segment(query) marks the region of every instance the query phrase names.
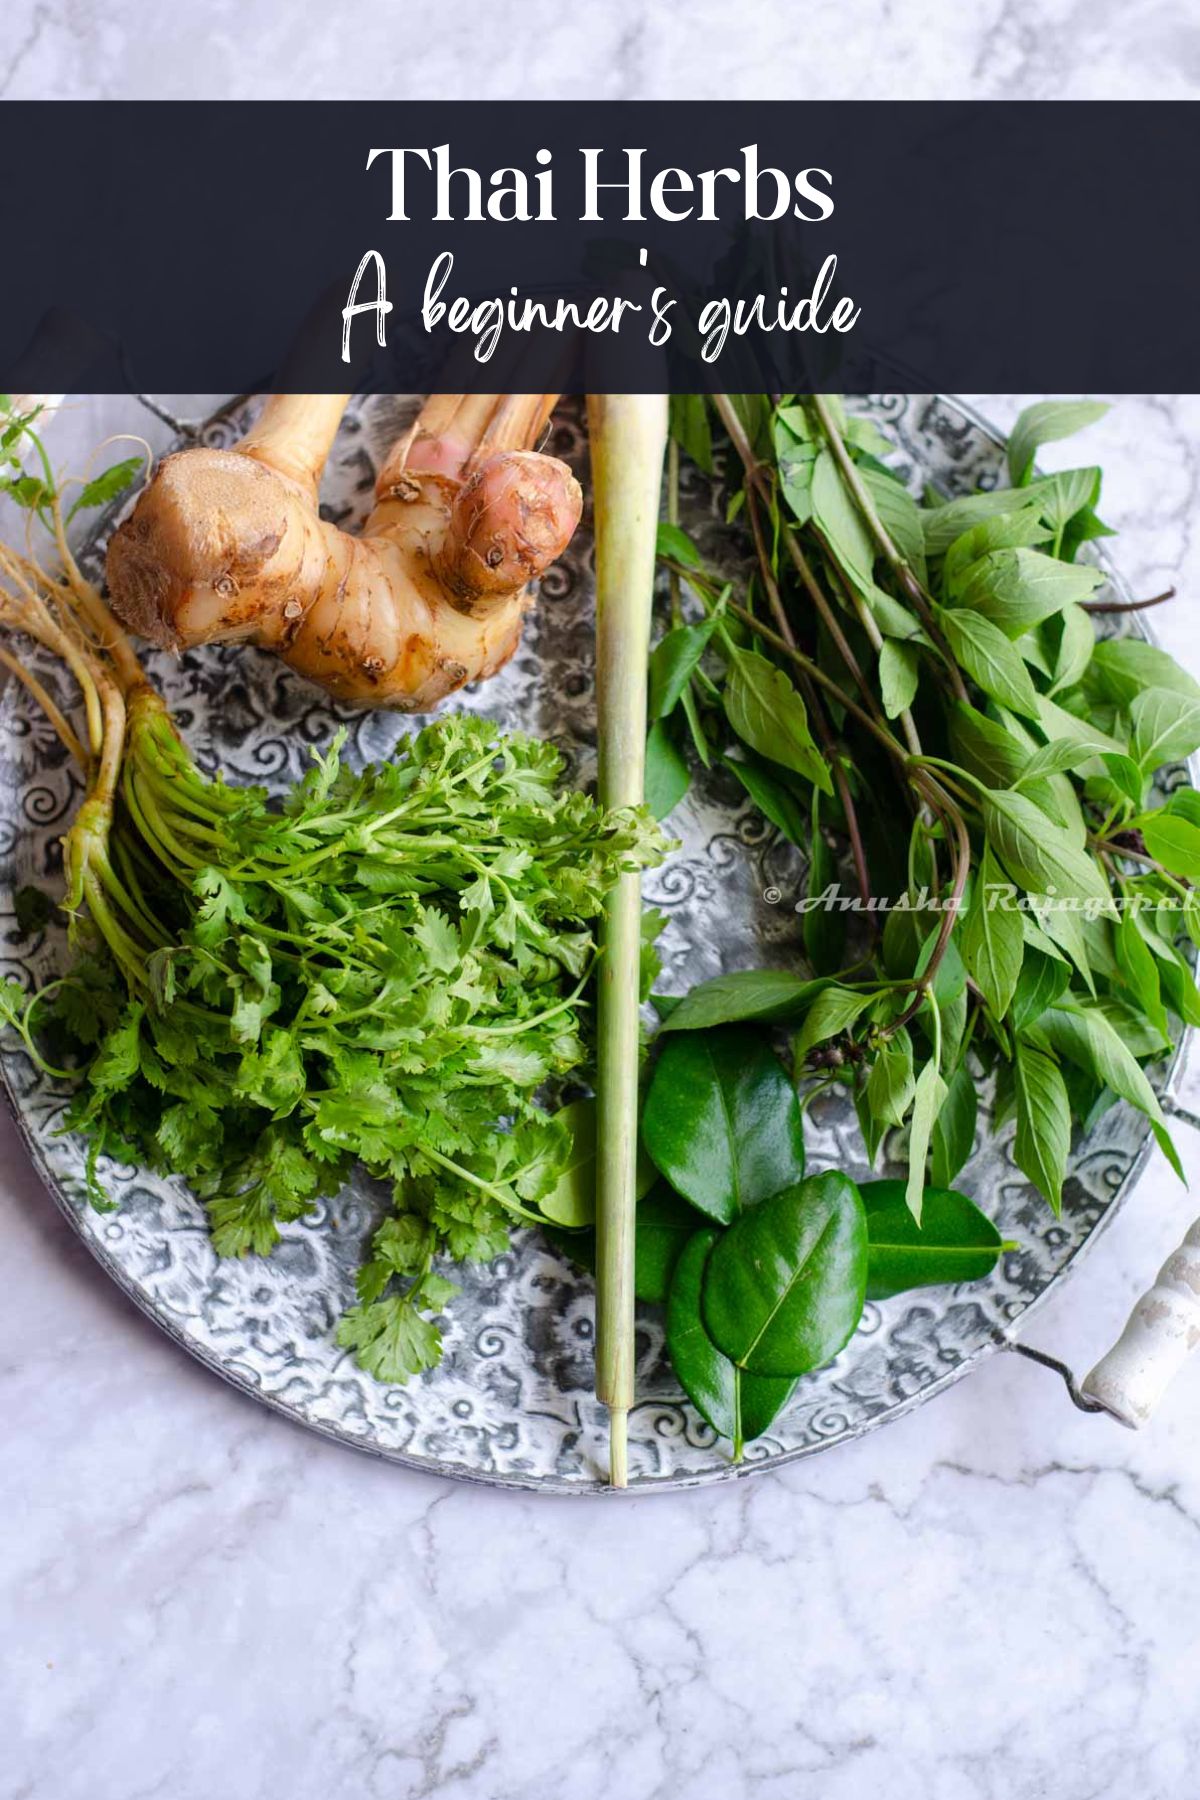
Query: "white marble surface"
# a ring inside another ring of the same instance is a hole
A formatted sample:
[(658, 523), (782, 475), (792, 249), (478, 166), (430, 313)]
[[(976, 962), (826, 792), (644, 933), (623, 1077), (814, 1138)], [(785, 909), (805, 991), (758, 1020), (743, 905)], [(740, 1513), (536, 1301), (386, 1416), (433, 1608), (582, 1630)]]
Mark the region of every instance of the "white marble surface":
[[(1186, 1372), (1143, 1437), (1073, 1411), (1055, 1377), (1003, 1356), (916, 1415), (833, 1455), (711, 1493), (586, 1502), (540, 1500), (425, 1481), (314, 1440), (236, 1396), (171, 1346), (106, 1284), (47, 1201), (6, 1123), (0, 1125), (0, 1260), (8, 1276), (0, 1322), (0, 1797), (4, 1800), (342, 1800), (864, 1800), (1182, 1800), (1194, 1794), (1200, 1735), (1193, 1678), (1200, 1645), (1200, 1364)], [(132, 0), (10, 0), (0, 11), (0, 97), (209, 95), (768, 96), (1186, 97), (1200, 87), (1200, 23), (1176, 0), (1074, 1), (843, 0), (841, 7), (697, 0), (667, 8), (610, 0), (579, 12), (545, 0), (424, 10), (389, 0), (338, 6), (255, 0), (149, 9)], [(1122, 527), (1121, 561), (1145, 593), (1177, 580), (1181, 597), (1162, 623), (1172, 647), (1195, 664), (1200, 398), (1124, 399), (1088, 443), (1107, 469), (1106, 515)], [(1030, 1339), (1087, 1368), (1185, 1226), (1194, 1205), (1158, 1157), (1104, 1239), (1028, 1330)], [(92, 443), (110, 413), (84, 402), (55, 424), (57, 446)], [(1200, 1139), (1179, 1129), (1195, 1192)], [(1004, 423), (1016, 400), (980, 403)]]
[(1085, 98), (1191, 98), (1200, 86), (1200, 17), (1188, 0), (875, 0), (679, 0), (668, 6), (641, 0), (594, 0), (584, 7), (557, 0), (466, 0), (432, 9), (404, 0), (288, 0), (184, 0), (152, 7), (139, 0), (8, 0), (0, 10), (0, 97), (459, 98)]

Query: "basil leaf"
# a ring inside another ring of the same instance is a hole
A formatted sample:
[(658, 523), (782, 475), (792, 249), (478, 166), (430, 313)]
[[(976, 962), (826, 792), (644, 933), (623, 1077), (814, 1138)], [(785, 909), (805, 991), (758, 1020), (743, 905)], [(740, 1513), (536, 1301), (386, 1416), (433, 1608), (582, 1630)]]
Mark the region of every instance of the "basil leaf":
[(1180, 1179), (1184, 1179), (1182, 1164), (1169, 1133), (1161, 1106), (1144, 1072), (1104, 1013), (1079, 1003), (1066, 1003), (1061, 1007), (1045, 1012), (1037, 1027), (1060, 1055), (1069, 1059), (1147, 1117), (1157, 1142)]
[(1083, 851), (1075, 847), (1065, 830), (1053, 823), (1029, 797), (1016, 791), (990, 791), (979, 796), (986, 834), (1003, 868), (1033, 894), (1054, 894), (1060, 899), (1091, 900), (1099, 912), (1112, 914), (1116, 910), (1106, 879), (1096, 863)]
[(1173, 951), (1170, 957), (1157, 957), (1162, 987), (1171, 1010), (1188, 1026), (1200, 1026), (1200, 998), (1191, 971), (1177, 951)]
[(889, 637), (884, 640), (879, 652), (879, 673), (881, 697), (885, 715), (892, 720), (910, 707), (916, 694), (919, 676), (919, 660), (916, 650), (910, 645)]
[(776, 1055), (756, 1032), (728, 1027), (704, 1033), (669, 1038), (659, 1056), (645, 1102), (641, 1136), (652, 1161), (674, 1188), (707, 1216), (727, 1224), (742, 1211), (801, 1178), (804, 1167), (803, 1122), (795, 1089)]
[(951, 743), (956, 759), (962, 766), (994, 788), (1007, 788), (1019, 779), (1029, 759), (1030, 752), (1005, 728), (965, 702), (954, 702), (950, 710), (949, 721)]
[(687, 794), (691, 778), (686, 760), (676, 744), (665, 721), (660, 719), (651, 727), (646, 744), (644, 785), (645, 803), (655, 819), (665, 819)]
[(724, 696), (726, 713), (733, 731), (749, 746), (770, 761), (792, 768), (826, 793), (832, 793), (831, 775), (810, 734), (804, 701), (785, 673), (756, 652), (735, 649), (731, 654), (729, 673)]
[(1104, 416), (1109, 409), (1107, 403), (1090, 401), (1047, 401), (1033, 404), (1021, 411), (1010, 435), (1008, 445), (1008, 463), (1011, 480), (1016, 487), (1022, 486), (1029, 478), (1037, 451), (1043, 444), (1068, 437)]
[(943, 568), (943, 580), (947, 592), (953, 595), (958, 592), (972, 565), (993, 550), (1034, 546), (1047, 541), (1054, 535), (1052, 529), (1046, 525), (1036, 508), (1027, 502), (1027, 498), (1010, 494), (1005, 497), (1012, 501), (1024, 501), (1020, 510), (981, 520), (954, 540), (947, 551)]
[(824, 987), (811, 1004), (794, 1043), (794, 1052), (797, 1069), (803, 1064), (809, 1052), (817, 1045), (847, 1030), (876, 997), (875, 992), (851, 990), (834, 985)]
[(1014, 1153), (1018, 1167), (1046, 1198), (1057, 1216), (1061, 1214), (1063, 1181), (1070, 1144), (1070, 1106), (1062, 1073), (1051, 1057), (1020, 1039), (1016, 1041), (1014, 1078), (1017, 1124)]
[[(1066, 528), (1077, 515), (1089, 512), (1099, 499), (1103, 473), (1096, 465), (1081, 468), (1059, 472), (1044, 478), (1045, 491), (1041, 501), (1041, 514), (1054, 530), (1066, 536)], [(1111, 535), (1105, 527), (1100, 533), (1090, 532), (1086, 535)], [(1072, 560), (1071, 555), (1060, 553), (1064, 561)]]
[(794, 1392), (795, 1378), (752, 1375), (741, 1370), (717, 1348), (704, 1326), (701, 1305), (705, 1271), (719, 1234), (714, 1229), (694, 1232), (676, 1263), (667, 1304), (666, 1342), (673, 1366), (692, 1404), (714, 1431), (733, 1442), (735, 1457), (740, 1453), (742, 1441), (755, 1438), (765, 1431)]
[[(947, 1087), (947, 1093), (934, 1125), (931, 1142), (931, 1173), (936, 1187), (948, 1188), (972, 1154), (977, 1117), (978, 1098), (975, 1080), (964, 1061), (956, 1070)], [(928, 1189), (923, 1206), (923, 1223), (928, 1226), (930, 1221), (924, 1209), (928, 1196)]]
[(811, 498), (814, 524), (836, 559), (858, 583), (871, 583), (876, 555), (875, 546), (867, 526), (846, 488), (834, 457), (828, 449), (822, 448), (817, 455), (812, 479)]
[(966, 1195), (939, 1185), (925, 1188), (921, 1223), (918, 1227), (906, 1205), (904, 1183), (898, 1180), (882, 1180), (862, 1185), (860, 1192), (866, 1213), (869, 1247), (867, 1299), (882, 1299), (913, 1288), (983, 1279), (993, 1271), (1004, 1246), (997, 1228)]
[(1173, 874), (1189, 880), (1200, 881), (1200, 826), (1166, 809), (1159, 809), (1133, 821), (1134, 826), (1140, 829), (1147, 852)]
[(862, 480), (874, 504), (878, 517), (904, 561), (923, 585), (927, 579), (924, 535), (920, 510), (902, 482), (892, 475), (881, 473), (868, 467), (860, 470)]
[(1045, 487), (1045, 482), (1038, 482), (1023, 491), (1001, 490), (964, 496), (924, 510), (923, 519), (926, 554), (931, 559), (945, 554), (958, 539), (970, 530), (1006, 515), (1029, 510), (1037, 517), (1035, 509)]
[(1103, 1013), (1118, 1033), (1132, 1055), (1138, 1058), (1159, 1058), (1171, 1048), (1170, 1029), (1160, 1033), (1145, 1014), (1116, 995), (1100, 995), (1094, 1003), (1097, 1010)]
[(1038, 696), (1021, 655), (995, 623), (977, 613), (962, 608), (940, 611), (939, 621), (955, 658), (983, 691), (1002, 704), (1033, 719), (1037, 714)]
[(1127, 799), (1136, 807), (1141, 807), (1146, 787), (1146, 777), (1131, 757), (1124, 754), (1105, 752), (1101, 759), (1104, 764), (1107, 775), (1116, 791), (1116, 797)]
[(961, 604), (985, 615), (1009, 638), (1018, 638), (1045, 619), (1088, 597), (1103, 580), (1102, 572), (1090, 567), (1064, 564), (1039, 551), (1024, 547), (990, 552), (972, 568), (961, 595)]
[(1086, 673), (1086, 686), (1097, 697), (1120, 707), (1128, 706), (1139, 692), (1150, 687), (1164, 688), (1191, 698), (1200, 698), (1200, 685), (1177, 664), (1173, 658), (1157, 646), (1137, 637), (1098, 641)]
[(1132, 753), (1141, 769), (1148, 774), (1166, 764), (1184, 760), (1200, 746), (1200, 701), (1162, 688), (1149, 688), (1136, 695), (1129, 708), (1133, 730)]
[(810, 832), (802, 802), (783, 777), (776, 774), (760, 759), (749, 753), (744, 758), (722, 757), (723, 763), (736, 777), (760, 811), (790, 841), (802, 849)]
[(909, 1169), (906, 1187), (906, 1203), (917, 1225), (921, 1223), (926, 1164), (934, 1126), (947, 1095), (947, 1087), (932, 1059), (923, 1067), (917, 1080), (914, 1096), (908, 1149)]
[(1071, 687), (1079, 680), (1090, 663), (1096, 642), (1094, 625), (1090, 614), (1076, 602), (1064, 608), (1062, 614), (1062, 629), (1057, 657), (1054, 666), (1050, 693), (1054, 694)]
[(1070, 984), (1070, 968), (1059, 956), (1050, 955), (1032, 945), (1026, 945), (1021, 970), (1011, 1004), (1009, 1016), (1014, 1030), (1022, 1034), (1041, 1017), (1042, 1013), (1056, 1001)]
[(1191, 823), (1200, 826), (1200, 793), (1190, 787), (1182, 787), (1174, 791), (1166, 802), (1166, 811), (1186, 819)]
[(662, 719), (671, 713), (682, 696), (712, 637), (716, 622), (714, 616), (699, 623), (677, 626), (665, 634), (652, 653), (649, 666), (649, 710), (652, 720)]
[(1114, 933), (1114, 947), (1117, 963), (1126, 984), (1132, 991), (1158, 1035), (1164, 1039), (1169, 1038), (1168, 1020), (1161, 996), (1161, 982), (1157, 963), (1146, 942), (1136, 916), (1127, 910), (1122, 915)]
[(742, 1368), (757, 1375), (794, 1377), (826, 1364), (843, 1348), (860, 1321), (865, 1294), (868, 1252), (866, 1217), (856, 1186), (840, 1171), (829, 1171), (785, 1189), (746, 1214), (719, 1239), (709, 1258), (703, 1288), (703, 1322), (716, 1344)]
[(967, 969), (980, 991), (994, 1019), (1001, 1020), (1010, 1006), (1020, 973), (1024, 952), (1024, 940), (1020, 913), (1003, 902), (1003, 897), (995, 891), (1002, 886), (1002, 873), (989, 847), (985, 844), (966, 919), (961, 928), (961, 953)]
[(812, 1000), (828, 984), (823, 980), (808, 980), (788, 971), (759, 969), (718, 976), (696, 985), (679, 1001), (662, 1027), (662, 1031), (691, 1031), (742, 1021), (789, 1023), (802, 1016)]
[(663, 521), (657, 526), (656, 545), (656, 555), (672, 560), (687, 568), (704, 569), (704, 559), (688, 534), (676, 524)]
[(1058, 737), (1034, 751), (1028, 764), (1014, 785), (1022, 787), (1040, 778), (1078, 768), (1100, 752), (1109, 753), (1107, 747), (1108, 739), (1080, 737)]
[(883, 1042), (877, 1052), (866, 1082), (866, 1101), (872, 1115), (882, 1127), (902, 1125), (911, 1104), (915, 1089), (912, 1041), (907, 1028), (902, 1028)]

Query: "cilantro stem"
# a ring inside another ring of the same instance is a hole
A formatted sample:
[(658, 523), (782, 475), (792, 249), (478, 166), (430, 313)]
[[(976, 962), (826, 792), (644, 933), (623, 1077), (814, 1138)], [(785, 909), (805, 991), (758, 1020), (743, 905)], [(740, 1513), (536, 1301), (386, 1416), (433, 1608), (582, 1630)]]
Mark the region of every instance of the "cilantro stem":
[(478, 1176), (460, 1164), (425, 1145), (420, 1145), (419, 1150), (420, 1154), (489, 1196), (508, 1211), (536, 1225), (543, 1225), (545, 1221), (544, 1215), (532, 1209), (524, 1207), (513, 1195)]

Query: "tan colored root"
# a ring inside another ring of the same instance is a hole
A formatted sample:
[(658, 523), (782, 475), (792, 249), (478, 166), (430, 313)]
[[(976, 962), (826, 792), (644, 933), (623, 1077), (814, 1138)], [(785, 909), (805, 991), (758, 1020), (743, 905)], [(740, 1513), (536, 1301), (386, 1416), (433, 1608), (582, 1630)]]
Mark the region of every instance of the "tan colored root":
[(583, 498), (566, 465), (536, 453), (555, 395), (435, 395), (386, 458), (376, 484), (376, 507), (357, 539), (320, 518), (315, 501), (320, 474), (338, 427), (346, 397), (280, 396), (271, 400), (235, 451), (189, 450), (167, 458), (110, 547), (108, 573), (115, 609), (131, 627), (157, 644), (177, 648), (213, 641), (246, 640), (274, 653), (341, 699), (364, 705), (427, 711), (457, 687), (496, 672), (517, 646), (530, 583), (561, 553), (578, 520)]

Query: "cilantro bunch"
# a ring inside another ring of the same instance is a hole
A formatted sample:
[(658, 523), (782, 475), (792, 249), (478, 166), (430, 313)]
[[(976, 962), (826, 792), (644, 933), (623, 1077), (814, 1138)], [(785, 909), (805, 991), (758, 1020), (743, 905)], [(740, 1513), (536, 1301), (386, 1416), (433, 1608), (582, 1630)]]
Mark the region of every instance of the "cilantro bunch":
[(100, 1155), (183, 1176), (207, 1205), (218, 1254), (269, 1253), (280, 1227), (343, 1186), (355, 1161), (392, 1185), (396, 1204), (359, 1276), (360, 1303), (343, 1319), (338, 1336), (380, 1380), (398, 1381), (437, 1362), (441, 1340), (433, 1318), (453, 1290), (434, 1261), (492, 1258), (504, 1247), (515, 1221), (540, 1222), (538, 1202), (556, 1186), (571, 1146), (565, 1125), (536, 1103), (542, 1085), (585, 1064), (585, 991), (595, 955), (591, 926), (617, 873), (655, 858), (658, 834), (635, 814), (604, 815), (587, 795), (562, 786), (562, 760), (554, 747), (467, 715), (444, 717), (406, 742), (392, 761), (354, 773), (341, 762), (339, 739), (276, 811), (262, 790), (234, 790), (199, 776), (156, 709), (134, 711), (112, 857), (137, 884), (147, 942), (135, 967), (107, 948), (65, 975), (46, 1007), (88, 1063), (67, 1124), (88, 1134), (96, 1200)]

